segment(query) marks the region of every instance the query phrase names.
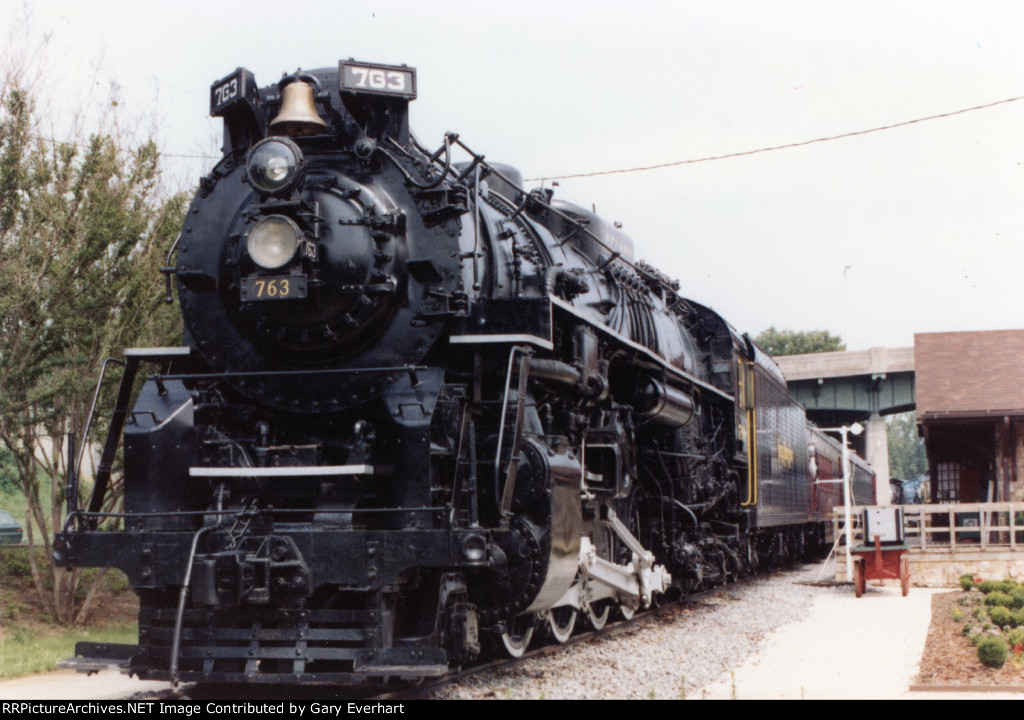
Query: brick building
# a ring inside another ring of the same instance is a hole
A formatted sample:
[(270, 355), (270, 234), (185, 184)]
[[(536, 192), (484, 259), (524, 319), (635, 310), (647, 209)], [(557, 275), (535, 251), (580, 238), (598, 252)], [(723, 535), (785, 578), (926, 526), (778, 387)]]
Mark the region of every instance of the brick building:
[(971, 502), (1024, 501), (1024, 330), (915, 334), (915, 384), (918, 426), (925, 440), (931, 476), (931, 502)]

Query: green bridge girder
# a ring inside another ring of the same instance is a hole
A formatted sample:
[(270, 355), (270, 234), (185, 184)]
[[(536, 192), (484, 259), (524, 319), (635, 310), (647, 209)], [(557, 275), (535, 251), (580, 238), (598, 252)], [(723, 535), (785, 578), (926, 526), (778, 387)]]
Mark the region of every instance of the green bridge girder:
[(882, 416), (915, 410), (915, 377), (912, 371), (869, 375), (857, 375), (811, 379), (790, 380), (787, 384), (790, 394), (799, 402), (804, 405), (811, 420), (822, 426), (837, 426), (857, 421), (862, 422), (873, 416)]

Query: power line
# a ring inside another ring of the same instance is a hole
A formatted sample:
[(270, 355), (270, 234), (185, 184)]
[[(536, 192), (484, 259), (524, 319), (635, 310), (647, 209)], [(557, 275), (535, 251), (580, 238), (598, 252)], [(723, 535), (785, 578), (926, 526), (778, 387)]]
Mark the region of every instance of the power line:
[(804, 146), (887, 130), (989, 108), (1021, 100), (1024, 96), (1020, 96), (940, 114), (915, 119), (878, 127), (798, 142), (714, 156), (663, 163), (649, 166), (542, 177), (524, 179), (524, 182), (542, 182), (546, 181), (638, 172), (745, 156), (767, 152)]
[[(950, 117), (1014, 102), (1024, 100), (1024, 95), (985, 104), (882, 126), (797, 142), (713, 156), (669, 162), (647, 166), (553, 176), (526, 178), (523, 182), (539, 182), (646, 171), (678, 166), (726, 159), (804, 146), (868, 134), (907, 126), (932, 120)], [(174, 158), (216, 160), (221, 156), (207, 155), (175, 154), (162, 152), (161, 156)], [(54, 143), (61, 142), (54, 139), (34, 136), (34, 139)], [(71, 143), (79, 147), (86, 147), (78, 143)]]

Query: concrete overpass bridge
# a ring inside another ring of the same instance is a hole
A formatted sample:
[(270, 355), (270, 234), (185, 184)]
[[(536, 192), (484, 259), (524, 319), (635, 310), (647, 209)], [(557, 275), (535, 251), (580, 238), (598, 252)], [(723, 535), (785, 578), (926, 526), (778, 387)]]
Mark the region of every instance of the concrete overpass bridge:
[(831, 427), (861, 422), (866, 428), (866, 433), (855, 441), (856, 449), (875, 468), (880, 500), (887, 498), (889, 490), (888, 455), (884, 416), (915, 410), (914, 347), (892, 348), (876, 347), (863, 351), (833, 352), (775, 357), (786, 379), (791, 396), (804, 405), (810, 420), (821, 427)]

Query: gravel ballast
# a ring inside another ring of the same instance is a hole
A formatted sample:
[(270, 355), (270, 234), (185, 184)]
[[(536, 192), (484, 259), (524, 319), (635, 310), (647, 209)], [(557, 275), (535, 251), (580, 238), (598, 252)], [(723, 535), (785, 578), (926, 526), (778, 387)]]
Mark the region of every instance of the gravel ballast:
[(535, 699), (644, 699), (701, 698), (701, 689), (721, 679), (750, 656), (775, 628), (802, 619), (817, 594), (849, 592), (849, 588), (811, 585), (819, 573), (820, 565), (809, 565), (797, 570), (780, 572), (739, 585), (726, 586), (695, 603), (691, 603), (613, 635), (602, 636), (568, 647), (555, 655), (535, 658), (516, 668), (480, 673), (432, 694), (436, 699), (480, 699), (484, 698)]

